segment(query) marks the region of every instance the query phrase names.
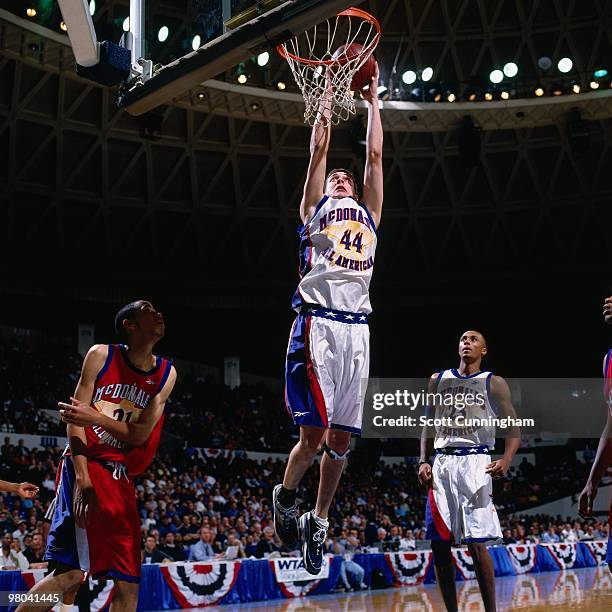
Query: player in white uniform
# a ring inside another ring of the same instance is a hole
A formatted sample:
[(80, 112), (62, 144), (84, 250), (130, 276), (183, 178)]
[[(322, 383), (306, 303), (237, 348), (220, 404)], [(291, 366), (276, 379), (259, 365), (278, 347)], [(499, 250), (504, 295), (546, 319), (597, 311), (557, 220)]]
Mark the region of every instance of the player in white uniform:
[[(491, 463), (490, 453), (495, 443), (495, 427), (489, 424), (489, 418), (516, 417), (507, 383), (503, 378), (481, 370), (482, 359), (487, 353), (487, 345), (483, 335), (476, 331), (467, 331), (461, 337), (459, 344), (460, 365), (457, 369), (446, 370), (433, 375), (429, 384), (429, 393), (436, 393), (436, 401), (427, 412), (436, 419), (434, 447), (436, 457), (432, 468), (430, 461), (433, 431), (430, 427), (424, 428), (421, 439), (421, 454), (419, 468), (419, 481), (429, 488), (426, 515), (427, 539), (431, 539), (436, 577), (448, 611), (453, 612), (458, 609), (455, 581), (455, 568), (451, 555), (451, 545), (465, 542), (471, 554), (486, 612), (495, 610), (494, 566), (485, 543), (502, 537), (500, 524), (492, 499), (492, 478), (504, 478), (520, 443), (520, 435), (517, 427), (507, 428), (504, 456), (500, 459)], [(452, 403), (441, 399), (452, 397)], [(478, 420), (484, 421), (479, 427)]]
[[(315, 575), (321, 571), (322, 549), (328, 526), (328, 511), (347, 457), (351, 434), (359, 434), (361, 430), (364, 388), (369, 372), (369, 331), (367, 322), (371, 307), (368, 293), (375, 258), (376, 232), (381, 216), (383, 193), (382, 156), (383, 134), (377, 96), (378, 72), (377, 68), (369, 87), (361, 93), (368, 104), (367, 152), (362, 199), (352, 173), (342, 169), (333, 170), (326, 176), (326, 165), (331, 129), (318, 123), (313, 127), (310, 146), (310, 160), (300, 211), (303, 226), (300, 231), (300, 280), (292, 305), (298, 313), (291, 331), (286, 362), (286, 402), (289, 413), (300, 429), (300, 439), (291, 452), (282, 484), (276, 486), (273, 493), (276, 532), (288, 547), (301, 546), (306, 570)], [(322, 447), (324, 451), (320, 467), (320, 481), (315, 509), (298, 517), (296, 494), (300, 481)], [(329, 101), (325, 95), (320, 108), (322, 114), (329, 116)]]

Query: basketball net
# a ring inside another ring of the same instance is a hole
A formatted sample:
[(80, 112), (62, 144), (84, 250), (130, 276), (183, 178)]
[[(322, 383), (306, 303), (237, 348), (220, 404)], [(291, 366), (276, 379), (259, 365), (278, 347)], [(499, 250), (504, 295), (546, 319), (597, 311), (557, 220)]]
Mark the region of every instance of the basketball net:
[[(380, 36), (380, 26), (377, 20), (367, 12), (354, 8), (350, 8), (294, 37), (277, 47), (279, 54), (287, 60), (297, 84), (302, 92), (305, 104), (304, 121), (309, 125), (321, 124), (325, 127), (345, 121), (356, 112), (351, 85), (354, 75), (366, 62), (372, 54), (378, 43)], [(353, 43), (363, 46), (357, 55), (348, 55), (346, 52)], [(342, 48), (343, 52), (337, 53)]]

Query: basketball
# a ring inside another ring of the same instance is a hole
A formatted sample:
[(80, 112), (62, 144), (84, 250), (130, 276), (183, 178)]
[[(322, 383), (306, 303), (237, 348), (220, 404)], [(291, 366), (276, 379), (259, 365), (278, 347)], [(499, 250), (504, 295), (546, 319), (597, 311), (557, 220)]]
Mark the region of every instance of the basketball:
[[(353, 77), (351, 84), (351, 91), (359, 91), (368, 85), (375, 73), (376, 67), (376, 61), (372, 53), (366, 61), (356, 72)], [(332, 56), (333, 60), (338, 60), (344, 56), (349, 59), (359, 56), (362, 52), (363, 46), (354, 42), (348, 46), (344, 45), (338, 48)]]

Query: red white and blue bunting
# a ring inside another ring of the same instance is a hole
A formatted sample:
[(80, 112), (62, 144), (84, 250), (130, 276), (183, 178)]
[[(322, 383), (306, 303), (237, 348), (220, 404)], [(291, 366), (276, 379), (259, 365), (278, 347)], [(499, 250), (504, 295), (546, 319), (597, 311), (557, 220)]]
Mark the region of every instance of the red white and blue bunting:
[(598, 565), (604, 565), (606, 561), (607, 542), (603, 541), (592, 541), (583, 543), (587, 546), (588, 551)]
[[(95, 580), (88, 577), (89, 585), (89, 593), (88, 602), (90, 612), (98, 612), (109, 607), (112, 600), (114, 585), (113, 581), (101, 580)], [(30, 570), (22, 572), (22, 577), (28, 589), (31, 589), (34, 585), (45, 577), (46, 573), (46, 569), (39, 569), (35, 570)], [(73, 604), (71, 612), (78, 612), (78, 607)], [(53, 612), (59, 612), (60, 608), (59, 605), (52, 608)]]
[(433, 559), (432, 551), (419, 551), (417, 552), (408, 552), (386, 553), (385, 557), (389, 567), (394, 577), (394, 585), (399, 586), (415, 585), (423, 582)]
[(464, 580), (468, 580), (476, 578), (472, 556), (467, 548), (459, 548), (455, 549), (452, 549), (452, 555), (455, 561), (456, 566)]
[(506, 547), (509, 553), (514, 568), (517, 574), (524, 574), (532, 571), (535, 565), (537, 556), (537, 546), (534, 544), (527, 544), (523, 545), (519, 544), (511, 544)]
[(208, 606), (219, 602), (232, 588), (238, 576), (240, 569), (240, 562), (222, 562), (164, 565), (160, 566), (161, 573), (174, 595), (179, 605), (183, 608)]
[(557, 563), (560, 569), (569, 569), (573, 568), (576, 561), (576, 545), (571, 543), (558, 543), (554, 544), (542, 544), (540, 545), (548, 549), (556, 563)]

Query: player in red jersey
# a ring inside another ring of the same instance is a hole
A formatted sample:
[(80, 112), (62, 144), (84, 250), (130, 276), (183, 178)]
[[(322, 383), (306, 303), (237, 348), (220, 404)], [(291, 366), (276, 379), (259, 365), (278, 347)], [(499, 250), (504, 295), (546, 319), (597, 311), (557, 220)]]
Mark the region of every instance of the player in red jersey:
[(164, 319), (149, 302), (139, 300), (121, 308), (115, 319), (116, 332), (125, 338), (127, 345), (94, 345), (86, 356), (75, 394), (68, 403), (60, 402), (62, 419), (68, 424), (69, 452), (65, 453), (59, 489), (46, 554), (53, 572), (33, 588), (37, 591), (69, 593), (79, 584), (88, 568), (94, 578), (110, 578), (116, 582), (111, 611), (136, 610), (141, 569), (140, 542), (140, 525), (132, 476), (142, 473), (152, 460), (160, 440), (164, 407), (176, 380), (176, 371), (170, 362), (153, 354), (154, 345), (164, 336)]
[[(612, 465), (612, 348), (604, 355), (603, 366), (603, 375), (605, 380), (604, 393), (607, 406), (607, 422), (601, 435), (594, 462), (586, 484), (579, 497), (579, 514), (585, 518), (591, 516), (594, 502), (600, 482)], [(612, 572), (612, 503), (610, 503), (608, 520), (609, 528), (606, 560)], [(612, 297), (607, 297), (604, 303), (603, 310), (604, 321), (608, 324), (612, 324)]]

